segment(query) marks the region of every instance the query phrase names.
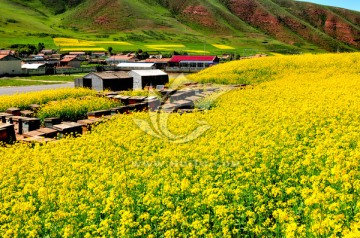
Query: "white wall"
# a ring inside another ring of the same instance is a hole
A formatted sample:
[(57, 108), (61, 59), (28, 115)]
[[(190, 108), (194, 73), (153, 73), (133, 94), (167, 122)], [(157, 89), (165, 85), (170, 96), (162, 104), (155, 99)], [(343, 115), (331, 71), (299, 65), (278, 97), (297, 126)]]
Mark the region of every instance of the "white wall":
[(140, 89), (142, 89), (142, 78), (141, 76), (137, 74), (132, 71), (128, 74), (132, 77), (133, 77), (133, 90)]
[(12, 61), (0, 61), (0, 75), (8, 74), (11, 75), (19, 75), (23, 73), (21, 67), (21, 61), (19, 60), (16, 60)]

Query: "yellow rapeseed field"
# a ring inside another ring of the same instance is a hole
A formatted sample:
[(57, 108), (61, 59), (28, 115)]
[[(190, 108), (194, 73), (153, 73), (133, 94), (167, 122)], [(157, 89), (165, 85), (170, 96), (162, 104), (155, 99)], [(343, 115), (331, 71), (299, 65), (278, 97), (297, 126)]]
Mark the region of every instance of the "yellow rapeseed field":
[(37, 92), (25, 93), (21, 93), (9, 96), (0, 96), (0, 112), (4, 111), (11, 107), (18, 107), (21, 109), (28, 109), (30, 104), (45, 104), (51, 101), (60, 100), (70, 98), (77, 98), (85, 96), (94, 96), (97, 92), (92, 90), (83, 88), (63, 88), (65, 89), (47, 90)]
[(233, 50), (236, 49), (232, 47), (227, 45), (217, 44), (213, 44), (213, 46), (219, 49), (226, 50)]
[(107, 98), (97, 97), (93, 97), (89, 96), (91, 97), (86, 97), (81, 99), (75, 98), (71, 98), (63, 100), (54, 101), (42, 106), (38, 113), (35, 115), (43, 122), (45, 118), (56, 117), (60, 118), (64, 121), (75, 121), (86, 118), (88, 112), (100, 110), (109, 109), (119, 106), (121, 106), (121, 103), (111, 100)]
[(289, 56), (283, 56), (267, 57), (248, 60), (235, 61), (228, 63), (214, 66), (188, 78), (202, 82), (212, 82), (228, 84), (251, 83), (258, 83), (278, 79), (288, 78), (290, 76), (295, 76), (300, 79), (306, 77), (303, 75), (316, 75), (319, 79), (323, 78), (344, 76), (355, 77), (359, 75), (359, 70), (360, 64), (359, 60), (360, 56), (359, 53), (347, 54), (329, 54), (317, 55)]
[(280, 57), (235, 62), (214, 67), (195, 76), (200, 81), (211, 81), (239, 83), (244, 81), (242, 74), (246, 76), (246, 81), (258, 83), (254, 88), (243, 90), (235, 90), (221, 96), (212, 110), (190, 114), (173, 114), (169, 116), (168, 127), (173, 134), (188, 134), (198, 126), (198, 121), (205, 121), (212, 127), (194, 141), (176, 145), (164, 139), (150, 136), (135, 125), (133, 119), (148, 119), (149, 114), (143, 113), (120, 115), (96, 128), (93, 132), (78, 138), (70, 138), (47, 144), (34, 146), (18, 145), (0, 149), (0, 237), (214, 237), (359, 237), (360, 219), (360, 147), (360, 53)]
[(87, 51), (91, 52), (102, 51), (106, 51), (105, 48), (99, 47), (72, 47), (70, 48), (62, 48), (59, 50), (64, 52), (77, 51), (84, 51), (88, 52)]
[(63, 46), (80, 47), (88, 47), (95, 46), (95, 44), (93, 42), (84, 40), (80, 40), (71, 38), (54, 38), (54, 41), (55, 45), (59, 46)]

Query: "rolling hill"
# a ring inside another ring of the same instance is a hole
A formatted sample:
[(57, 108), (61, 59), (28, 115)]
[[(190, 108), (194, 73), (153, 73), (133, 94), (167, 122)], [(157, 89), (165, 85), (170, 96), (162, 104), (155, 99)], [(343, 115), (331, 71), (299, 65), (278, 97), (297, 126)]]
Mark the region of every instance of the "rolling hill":
[(51, 37), (58, 36), (72, 37), (85, 39), (90, 38), (112, 38), (117, 40), (134, 41), (192, 42), (196, 43), (206, 41), (214, 43), (230, 44), (237, 48), (256, 48), (262, 50), (287, 49), (302, 51), (358, 51), (360, 47), (360, 12), (308, 3), (289, 0), (186, 0), (182, 1), (172, 0), (60, 0), (1, 0), (0, 5), (0, 47), (7, 47), (12, 44), (37, 42), (42, 41), (51, 46), (52, 42)]

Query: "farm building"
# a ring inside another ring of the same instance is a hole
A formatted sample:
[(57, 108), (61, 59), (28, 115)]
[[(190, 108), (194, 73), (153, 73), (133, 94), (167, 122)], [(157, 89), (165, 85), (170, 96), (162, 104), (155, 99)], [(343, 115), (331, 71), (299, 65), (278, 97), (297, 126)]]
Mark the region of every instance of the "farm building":
[(91, 55), (92, 58), (96, 58), (105, 57), (106, 55), (106, 53), (104, 52), (92, 52)]
[(69, 67), (80, 68), (81, 66), (81, 61), (74, 55), (67, 55), (61, 60), (60, 61), (60, 66), (63, 67)]
[(0, 76), (3, 75), (18, 75), (22, 74), (21, 63), (21, 59), (11, 55), (9, 55), (3, 54), (5, 55), (0, 55)]
[(41, 49), (41, 54), (47, 55), (50, 56), (54, 53), (54, 51), (50, 49), (43, 49), (42, 51)]
[(23, 74), (31, 74), (29, 75), (36, 74), (45, 74), (46, 69), (46, 65), (43, 63), (25, 63), (27, 64), (22, 64), (21, 69), (22, 67)]
[(126, 72), (116, 71), (118, 72), (96, 72), (90, 73), (86, 75), (82, 78), (78, 79), (75, 80), (75, 86), (78, 87), (85, 87), (93, 89), (99, 91), (108, 90), (115, 91), (128, 90), (133, 88), (133, 78)]
[(77, 57), (86, 56), (86, 52), (69, 52), (69, 55), (76, 56)]
[(110, 65), (116, 65), (120, 63), (127, 62), (134, 62), (138, 61), (138, 60), (135, 55), (136, 54), (127, 54), (125, 55), (114, 55), (106, 59), (107, 64)]
[(162, 58), (160, 59), (156, 58), (150, 58), (145, 60), (146, 63), (153, 63), (155, 64), (155, 68), (158, 69), (165, 69), (168, 64), (168, 62), (172, 59), (170, 58)]
[(11, 50), (0, 50), (0, 55), (15, 55), (15, 51)]
[(144, 70), (155, 69), (155, 64), (153, 63), (139, 63), (141, 62), (128, 63), (124, 62), (126, 63), (119, 63), (117, 66), (118, 69), (121, 70), (125, 71), (138, 70)]
[(196, 72), (202, 70), (211, 66), (219, 63), (219, 58), (216, 56), (200, 56), (178, 55), (174, 55), (168, 63), (168, 66), (166, 67), (166, 71), (173, 72)]
[(134, 70), (129, 73), (129, 75), (133, 77), (133, 88), (134, 90), (138, 89), (142, 89), (146, 86), (150, 86), (163, 85), (168, 84), (169, 80), (168, 74), (160, 70), (156, 69), (154, 70)]

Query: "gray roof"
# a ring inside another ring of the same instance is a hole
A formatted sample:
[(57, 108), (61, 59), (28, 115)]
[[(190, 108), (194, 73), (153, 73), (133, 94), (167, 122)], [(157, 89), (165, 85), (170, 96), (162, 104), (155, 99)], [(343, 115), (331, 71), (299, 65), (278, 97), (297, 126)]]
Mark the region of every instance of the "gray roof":
[(102, 79), (112, 79), (127, 78), (131, 78), (131, 76), (126, 72), (120, 71), (116, 71), (112, 72), (109, 71), (105, 72), (94, 72), (89, 74), (83, 77), (86, 78), (92, 74), (96, 75), (97, 76)]
[(142, 76), (153, 76), (166, 75), (168, 74), (160, 70), (156, 69), (152, 70), (132, 70), (131, 72), (132, 74), (136, 74)]

